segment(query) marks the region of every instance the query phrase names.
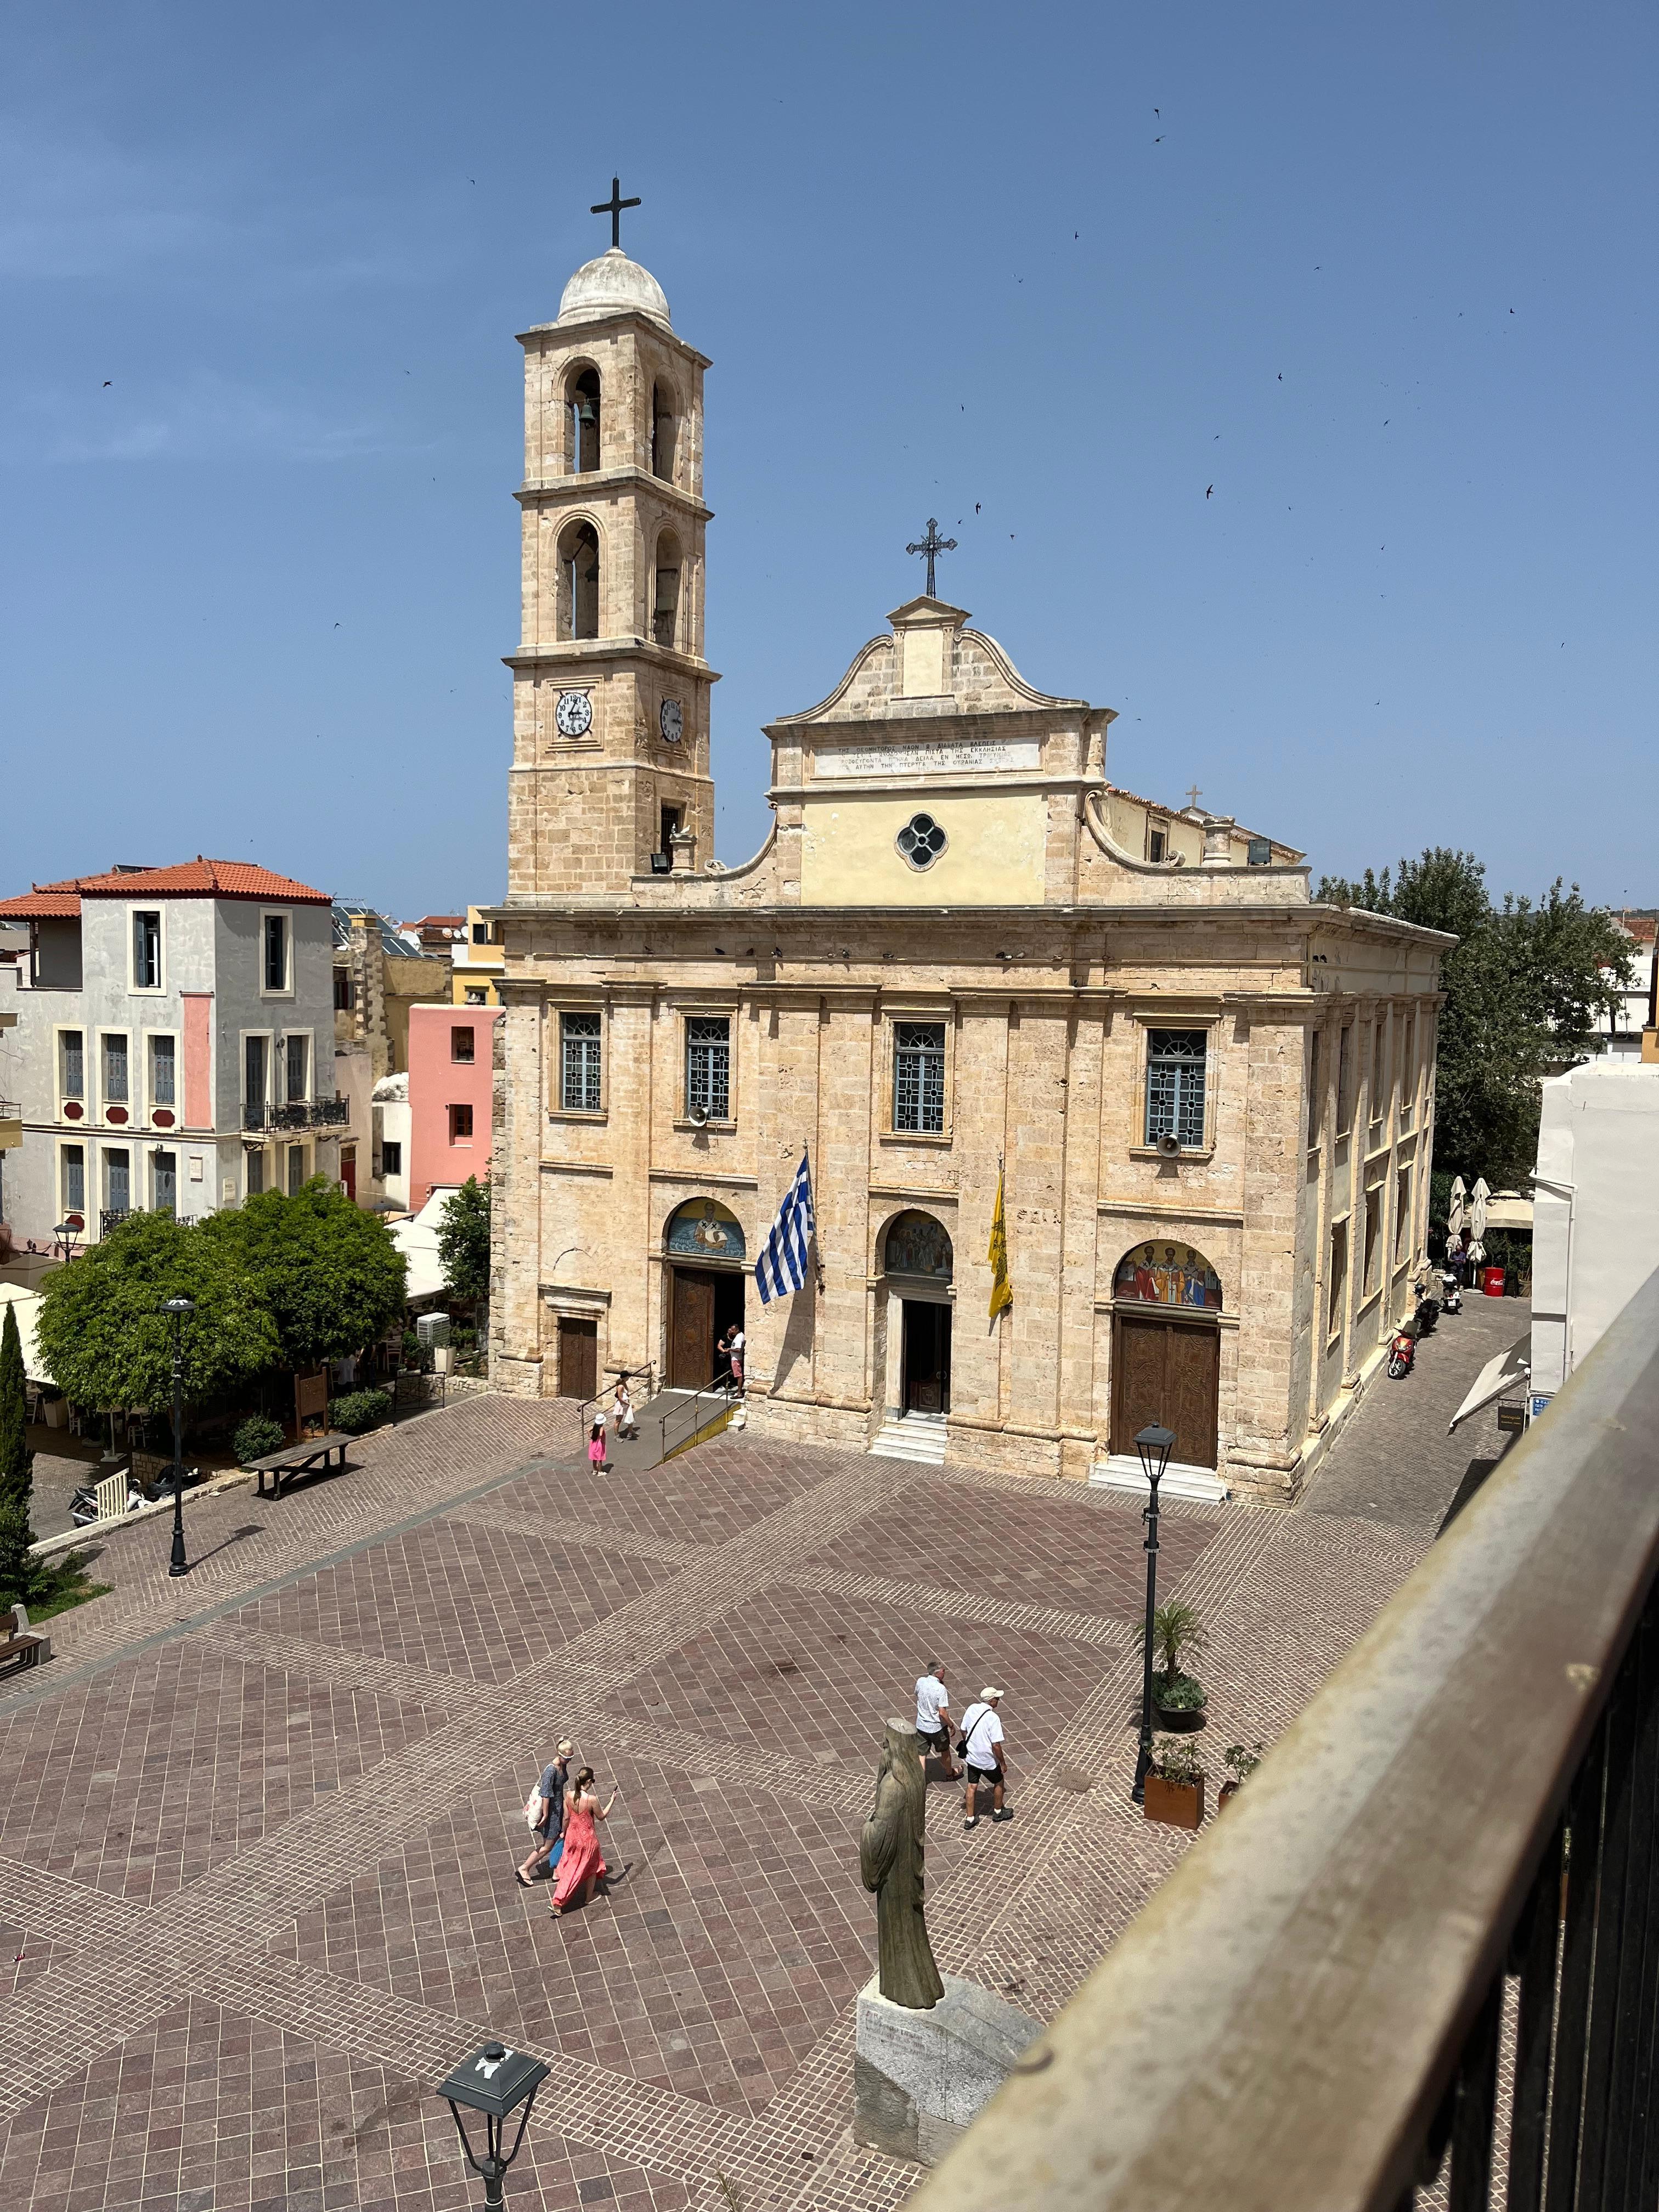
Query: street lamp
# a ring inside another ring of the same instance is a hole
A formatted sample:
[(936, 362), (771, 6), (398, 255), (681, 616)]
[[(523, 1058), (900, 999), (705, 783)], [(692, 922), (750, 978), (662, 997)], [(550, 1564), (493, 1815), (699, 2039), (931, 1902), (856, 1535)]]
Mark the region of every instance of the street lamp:
[[(449, 2104), (468, 2164), (485, 2179), (485, 2208), (504, 2206), (504, 2176), (519, 2153), (537, 2090), (550, 2071), (548, 2064), (493, 2041), (455, 2068), (437, 2091)], [(460, 2114), (463, 2106), (485, 2114), (487, 2146), (482, 2157), (475, 2154)], [(521, 2103), (524, 2107), (511, 2149), (503, 2155), (501, 2148), (507, 2120)]]
[(55, 1226), (53, 1231), (54, 1237), (64, 1249), (65, 1261), (72, 1260), (74, 1243), (81, 1231), (66, 1221)]
[(174, 1517), (169, 1577), (179, 1577), (188, 1572), (182, 1514), (183, 1466), (182, 1458), (183, 1322), (196, 1310), (192, 1301), (179, 1295), (165, 1301), (162, 1308), (172, 1322), (173, 1474)]
[(1146, 1778), (1152, 1761), (1152, 1720), (1154, 1622), (1158, 1544), (1158, 1486), (1176, 1439), (1173, 1432), (1156, 1423), (1139, 1431), (1133, 1441), (1150, 1487), (1150, 1502), (1142, 1512), (1147, 1532), (1145, 1541), (1147, 1560), (1142, 1704), (1139, 1747), (1132, 1801), (1143, 1803)]

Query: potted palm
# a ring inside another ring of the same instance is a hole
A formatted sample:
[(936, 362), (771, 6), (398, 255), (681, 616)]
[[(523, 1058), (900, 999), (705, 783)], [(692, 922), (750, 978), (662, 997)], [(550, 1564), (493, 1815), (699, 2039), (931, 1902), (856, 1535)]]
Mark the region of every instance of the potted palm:
[(1171, 1734), (1192, 1733), (1205, 1727), (1207, 1694), (1201, 1682), (1188, 1669), (1188, 1662), (1196, 1659), (1207, 1646), (1207, 1633), (1196, 1607), (1173, 1598), (1157, 1607), (1153, 1614), (1153, 1642), (1157, 1663), (1152, 1681), (1158, 1727)]
[(1221, 1784), (1218, 1793), (1218, 1809), (1225, 1805), (1261, 1763), (1265, 1749), (1264, 1744), (1259, 1741), (1252, 1747), (1237, 1744), (1229, 1747), (1223, 1754), (1223, 1765), (1227, 1769), (1229, 1778)]
[(1143, 1810), (1145, 1819), (1195, 1832), (1204, 1818), (1206, 1779), (1197, 1747), (1172, 1735), (1157, 1739), (1152, 1747), (1152, 1761), (1145, 1779)]

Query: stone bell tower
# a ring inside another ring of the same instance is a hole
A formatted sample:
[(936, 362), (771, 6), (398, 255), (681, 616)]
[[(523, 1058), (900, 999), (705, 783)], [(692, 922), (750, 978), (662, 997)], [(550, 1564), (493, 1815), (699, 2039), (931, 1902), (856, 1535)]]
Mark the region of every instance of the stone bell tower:
[[(714, 804), (709, 772), (709, 692), (717, 678), (704, 659), (704, 536), (710, 513), (702, 502), (702, 375), (709, 362), (673, 333), (667, 301), (654, 278), (614, 244), (566, 284), (557, 319), (520, 335), (526, 355), (526, 476), (522, 489), (522, 644), (507, 660), (514, 675), (514, 745), (509, 799), (508, 896), (556, 898), (622, 895), (634, 875), (699, 866), (713, 854)], [(622, 204), (613, 184), (613, 240)]]

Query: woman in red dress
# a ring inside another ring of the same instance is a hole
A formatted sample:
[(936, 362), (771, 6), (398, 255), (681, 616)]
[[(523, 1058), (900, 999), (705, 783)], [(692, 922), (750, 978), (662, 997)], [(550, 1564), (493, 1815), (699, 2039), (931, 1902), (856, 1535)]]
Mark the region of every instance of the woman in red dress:
[(607, 1871), (599, 1844), (596, 1824), (606, 1819), (616, 1801), (616, 1792), (608, 1804), (599, 1805), (592, 1768), (586, 1766), (577, 1774), (572, 1795), (567, 1803), (563, 1853), (550, 1910), (557, 1917), (573, 1900), (586, 1905), (597, 1881), (604, 1879)]

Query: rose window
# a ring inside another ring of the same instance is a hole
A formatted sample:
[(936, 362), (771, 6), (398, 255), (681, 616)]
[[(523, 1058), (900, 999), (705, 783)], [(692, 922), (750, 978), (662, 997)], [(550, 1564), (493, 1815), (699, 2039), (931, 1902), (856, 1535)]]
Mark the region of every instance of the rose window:
[(897, 848), (911, 865), (919, 869), (926, 869), (945, 849), (947, 840), (943, 830), (930, 814), (916, 813), (899, 832), (896, 840)]

